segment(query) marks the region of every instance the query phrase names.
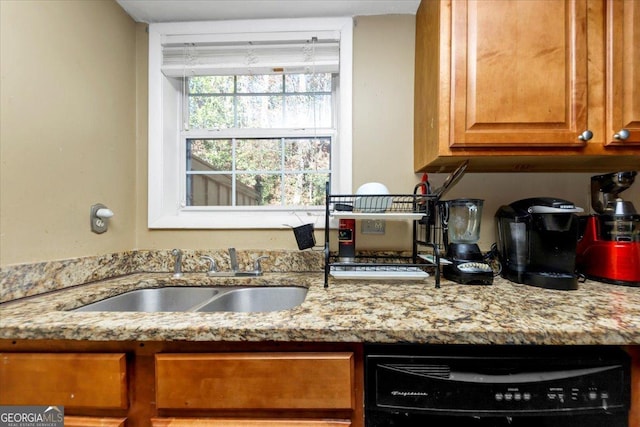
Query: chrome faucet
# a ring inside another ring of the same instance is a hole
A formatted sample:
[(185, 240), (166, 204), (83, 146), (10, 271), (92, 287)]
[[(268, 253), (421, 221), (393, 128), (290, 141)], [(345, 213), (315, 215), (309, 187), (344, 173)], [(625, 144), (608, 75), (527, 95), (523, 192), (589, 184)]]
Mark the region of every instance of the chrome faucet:
[(235, 248), (230, 248), (228, 249), (230, 260), (231, 272), (230, 276), (241, 277), (262, 276), (263, 273), (260, 261), (264, 259), (268, 258), (268, 256), (260, 256), (254, 260), (254, 267), (252, 271), (240, 271), (238, 262), (237, 257), (237, 253)]
[(208, 268), (206, 274), (211, 277), (251, 277), (262, 276), (263, 272), (260, 260), (268, 258), (268, 256), (260, 256), (254, 260), (253, 270), (247, 271), (240, 271), (237, 255), (237, 252), (235, 248), (229, 248), (228, 250), (230, 261), (230, 271), (218, 271), (215, 259), (209, 256), (201, 256), (200, 258), (208, 261)]
[(182, 277), (183, 273), (182, 272), (182, 258), (183, 254), (181, 250), (179, 249), (172, 249), (171, 254), (175, 257), (174, 268), (174, 272), (173, 277), (176, 278)]
[(209, 264), (207, 272), (208, 277), (209, 276), (215, 276), (220, 274), (217, 270), (217, 268), (215, 259), (210, 256), (202, 256), (199, 258), (206, 260)]
[(261, 264), (261, 260), (263, 259), (267, 259), (270, 257), (266, 256), (260, 256), (254, 260), (254, 270), (251, 272), (247, 272), (257, 275), (262, 275), (263, 273)]

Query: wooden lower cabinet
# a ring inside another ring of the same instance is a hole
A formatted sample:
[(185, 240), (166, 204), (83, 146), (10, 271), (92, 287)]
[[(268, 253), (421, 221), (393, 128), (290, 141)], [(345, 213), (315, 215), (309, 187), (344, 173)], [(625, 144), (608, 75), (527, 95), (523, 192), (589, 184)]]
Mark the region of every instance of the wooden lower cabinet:
[[(198, 425), (222, 427), (261, 427), (276, 426), (289, 427), (322, 426), (326, 427), (351, 425), (350, 419), (330, 419), (351, 412), (355, 405), (354, 386), (354, 354), (350, 352), (241, 352), (243, 353), (161, 354), (155, 355), (156, 405), (159, 411), (189, 410), (206, 411), (208, 417), (188, 418), (157, 418), (152, 421), (152, 426), (171, 426), (175, 427)], [(224, 417), (230, 410), (238, 414), (238, 418), (230, 419)], [(292, 419), (291, 414), (302, 414), (309, 418)], [(279, 414), (279, 418), (273, 418), (275, 413)]]
[(353, 392), (354, 370), (353, 353), (319, 353), (315, 352), (269, 353), (186, 354), (156, 354), (156, 406), (163, 409), (220, 409), (243, 410), (267, 409), (310, 410), (350, 410), (354, 404)]
[(630, 346), (625, 349), (631, 357), (631, 408), (629, 416), (629, 426), (632, 427), (640, 426), (640, 346)]
[[(64, 423), (66, 427), (125, 427), (125, 417), (119, 416), (127, 410), (129, 403), (126, 358), (125, 353), (94, 353), (90, 354), (78, 352), (68, 353), (33, 352), (23, 353), (0, 353), (0, 405), (26, 405), (57, 406), (64, 407), (65, 412)], [(68, 415), (70, 413), (88, 414), (84, 416)]]
[(124, 353), (113, 354), (53, 353), (0, 353), (0, 376), (2, 384), (0, 391), (0, 405), (56, 405), (73, 408), (126, 409), (128, 405), (126, 368)]
[[(156, 381), (156, 408), (163, 413), (181, 411), (207, 413), (207, 417), (184, 418), (178, 417), (156, 418), (152, 421), (152, 426), (187, 426), (194, 425), (217, 426), (254, 426), (258, 427), (277, 426), (340, 426), (351, 425), (351, 414), (355, 406), (354, 352), (243, 352), (239, 353), (163, 353), (155, 355)], [(234, 418), (227, 418), (228, 413), (236, 414)]]
[(239, 419), (224, 419), (202, 418), (154, 418), (152, 421), (152, 427), (193, 427), (197, 426), (208, 427), (347, 427), (352, 425), (351, 422), (343, 420), (307, 420), (299, 419), (295, 420), (285, 419), (265, 419), (261, 420)]
[(362, 343), (253, 343), (99, 342), (0, 340), (0, 405), (64, 405), (65, 427), (161, 427), (165, 426), (266, 427), (364, 427)]
[(64, 423), (64, 427), (124, 427), (126, 419), (124, 418), (95, 417), (77, 416), (65, 416)]

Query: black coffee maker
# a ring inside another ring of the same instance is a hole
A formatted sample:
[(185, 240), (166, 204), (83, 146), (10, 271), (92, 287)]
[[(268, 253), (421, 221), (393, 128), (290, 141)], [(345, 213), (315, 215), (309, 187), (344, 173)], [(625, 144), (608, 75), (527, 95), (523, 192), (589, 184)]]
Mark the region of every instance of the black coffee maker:
[(579, 225), (577, 213), (584, 212), (582, 208), (577, 207), (570, 201), (554, 198), (530, 198), (517, 201), (505, 206), (500, 207), (496, 213), (497, 246), (499, 259), (502, 265), (501, 276), (513, 282), (551, 289), (566, 290), (573, 290), (578, 288), (577, 276), (575, 272), (576, 251)]

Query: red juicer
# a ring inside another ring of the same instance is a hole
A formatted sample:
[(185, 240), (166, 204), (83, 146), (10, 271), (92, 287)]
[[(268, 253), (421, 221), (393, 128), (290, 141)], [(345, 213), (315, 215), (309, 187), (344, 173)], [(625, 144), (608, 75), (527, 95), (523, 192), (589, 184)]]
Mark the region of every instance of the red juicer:
[(583, 274), (588, 278), (612, 284), (632, 286), (640, 286), (640, 215), (636, 211), (632, 203), (619, 198), (619, 194), (630, 187), (633, 183), (637, 172), (619, 172), (591, 177), (591, 204), (595, 213), (591, 215), (580, 218), (580, 232), (581, 236), (578, 242), (576, 253), (576, 264), (578, 272)]

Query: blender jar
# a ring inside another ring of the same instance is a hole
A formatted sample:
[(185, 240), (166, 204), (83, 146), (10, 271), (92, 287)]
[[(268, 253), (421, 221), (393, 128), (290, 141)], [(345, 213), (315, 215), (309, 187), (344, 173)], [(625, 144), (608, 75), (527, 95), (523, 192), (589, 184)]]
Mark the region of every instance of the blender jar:
[(480, 226), (482, 215), (483, 200), (477, 199), (456, 199), (445, 202), (448, 215), (448, 239), (450, 243), (475, 243), (479, 240), (480, 234)]

